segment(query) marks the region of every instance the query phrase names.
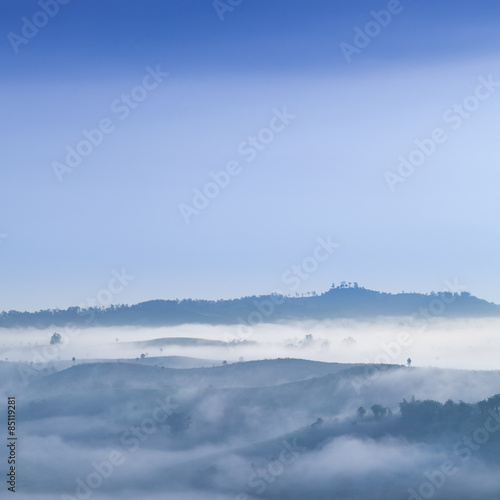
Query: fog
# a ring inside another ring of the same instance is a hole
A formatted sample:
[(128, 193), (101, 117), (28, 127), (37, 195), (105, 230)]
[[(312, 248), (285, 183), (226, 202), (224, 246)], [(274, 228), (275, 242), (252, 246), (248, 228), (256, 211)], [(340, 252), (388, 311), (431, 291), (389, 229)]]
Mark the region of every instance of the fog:
[[(146, 353), (148, 357), (165, 356), (185, 356), (218, 361), (237, 361), (242, 357), (247, 360), (283, 357), (297, 357), (317, 361), (351, 363), (388, 363), (405, 364), (409, 356), (413, 366), (430, 366), (444, 368), (495, 370), (500, 366), (495, 353), (500, 346), (500, 338), (496, 334), (500, 328), (500, 319), (493, 318), (471, 319), (437, 319), (414, 326), (409, 318), (380, 319), (367, 322), (351, 320), (289, 324), (259, 324), (253, 327), (237, 326), (182, 325), (177, 327), (147, 328), (119, 327), (78, 329), (52, 328), (44, 330), (28, 329), (0, 330), (0, 359), (30, 362), (42, 357), (45, 361), (58, 360), (70, 360), (75, 356), (78, 360), (134, 358)], [(157, 339), (169, 339), (173, 338), (187, 339), (192, 338), (216, 341), (219, 345), (184, 345), (180, 342), (147, 342)], [(48, 347), (51, 336), (56, 330), (62, 335), (62, 344), (53, 348)]]
[[(500, 374), (495, 356), (499, 319), (439, 320), (414, 327), (408, 318), (381, 318), (373, 322), (341, 321), (271, 325), (261, 324), (254, 327), (187, 325), (165, 328), (113, 328), (25, 330), (3, 330), (1, 335), (0, 390), (4, 397), (16, 395), (19, 443), (18, 452), (18, 497), (22, 499), (161, 499), (196, 500), (204, 498), (243, 500), (258, 498), (280, 499), (441, 498), (497, 498), (500, 487), (498, 476), (500, 415), (475, 404), (500, 392)], [(53, 332), (61, 333), (61, 343), (50, 344)], [(384, 409), (382, 416), (375, 414), (374, 404)], [(404, 401), (412, 412), (403, 414)], [(366, 416), (358, 414), (360, 406), (366, 409)]]

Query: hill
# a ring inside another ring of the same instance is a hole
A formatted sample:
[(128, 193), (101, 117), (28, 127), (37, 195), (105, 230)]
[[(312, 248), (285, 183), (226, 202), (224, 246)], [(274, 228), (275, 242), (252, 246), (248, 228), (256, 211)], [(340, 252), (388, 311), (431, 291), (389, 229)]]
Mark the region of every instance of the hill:
[(87, 308), (71, 307), (65, 310), (53, 309), (34, 312), (5, 311), (0, 314), (0, 328), (34, 327), (39, 328), (60, 327), (70, 323), (80, 327), (93, 326), (173, 326), (183, 324), (229, 325), (234, 324), (251, 325), (262, 322), (275, 323), (286, 321), (335, 319), (340, 318), (365, 319), (380, 316), (410, 316), (475, 317), (500, 316), (500, 306), (475, 297), (467, 292), (409, 293), (390, 294), (363, 288), (356, 286), (342, 285), (331, 289), (323, 294), (295, 297), (274, 294), (261, 296), (253, 296), (236, 299), (212, 301), (187, 299), (183, 300), (154, 300), (132, 305), (115, 305), (105, 308)]
[[(58, 498), (77, 498), (71, 494), (85, 480), (106, 464), (112, 450), (123, 458), (98, 493), (103, 498), (119, 498), (116, 494), (107, 495), (106, 486), (134, 491), (132, 498), (148, 498), (246, 500), (251, 498), (278, 499), (346, 499), (377, 498), (387, 500), (409, 498), (409, 487), (419, 491), (431, 472), (443, 470), (441, 465), (450, 461), (460, 474), (450, 476), (435, 499), (497, 498), (500, 431), (499, 403), (500, 371), (477, 371), (412, 368), (396, 365), (356, 365), (318, 362), (298, 359), (271, 359), (197, 368), (171, 368), (146, 364), (144, 360), (127, 360), (77, 364), (52, 374), (42, 375), (16, 388), (18, 423), (33, 446), (24, 463), (39, 474), (22, 480), (22, 489), (32, 498), (39, 498), (40, 485), (51, 470), (50, 485), (56, 485)], [(18, 364), (0, 362), (0, 372), (9, 378), (0, 378), (0, 390), (12, 395), (11, 380)], [(54, 469), (52, 456), (63, 457)], [(361, 416), (360, 406), (367, 410)]]

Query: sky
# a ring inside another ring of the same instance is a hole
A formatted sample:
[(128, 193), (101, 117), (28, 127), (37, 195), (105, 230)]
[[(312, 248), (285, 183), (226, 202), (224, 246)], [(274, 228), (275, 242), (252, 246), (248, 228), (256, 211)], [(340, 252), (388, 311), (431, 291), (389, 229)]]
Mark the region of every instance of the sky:
[(0, 310), (33, 310), (89, 304), (134, 303), (152, 299), (198, 298), (221, 299), (279, 291), (286, 294), (328, 290), (333, 282), (356, 281), (360, 286), (389, 292), (445, 290), (453, 280), (478, 297), (500, 303), (497, 216), (500, 208), (499, 185), (500, 50), (498, 40), (500, 5), (496, 2), (402, 0), (380, 1), (229, 0), (35, 1), (3, 1), (0, 6), (1, 108), (0, 147)]

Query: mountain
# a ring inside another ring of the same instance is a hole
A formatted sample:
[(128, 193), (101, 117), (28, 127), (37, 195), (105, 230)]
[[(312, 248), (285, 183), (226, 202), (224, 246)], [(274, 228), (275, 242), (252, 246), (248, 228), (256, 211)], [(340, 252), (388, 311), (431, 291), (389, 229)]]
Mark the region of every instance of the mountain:
[[(90, 498), (80, 494), (83, 481), (97, 477), (107, 479), (97, 498), (200, 500), (206, 499), (331, 500), (383, 499), (388, 500), (430, 498), (429, 477), (441, 486), (435, 500), (499, 499), (500, 432), (500, 370), (476, 371), (405, 367), (398, 365), (325, 363), (298, 359), (272, 359), (199, 368), (172, 369), (132, 360), (83, 363), (29, 380), (13, 389), (9, 379), (0, 377), (0, 390), (17, 397), (17, 422), (33, 446), (23, 457), (23, 466), (39, 472), (21, 478), (23, 498)], [(9, 376), (20, 365), (0, 362), (0, 374)], [(142, 492), (123, 498), (118, 492), (138, 484)], [(57, 492), (50, 496), (39, 496), (40, 485)], [(409, 488), (426, 494), (411, 497)], [(118, 457), (114, 470), (109, 464), (112, 456)], [(58, 457), (58, 467), (53, 468), (53, 454)], [(50, 469), (53, 475), (43, 484)]]
[(186, 299), (182, 300), (154, 300), (132, 305), (87, 308), (71, 307), (65, 310), (56, 309), (33, 312), (5, 311), (0, 314), (0, 328), (34, 327), (43, 328), (62, 326), (70, 323), (80, 327), (93, 326), (171, 326), (190, 323), (215, 325), (234, 324), (276, 323), (286, 321), (311, 320), (322, 320), (340, 318), (365, 319), (380, 316), (410, 316), (416, 319), (435, 316), (448, 317), (475, 317), (500, 316), (500, 306), (475, 297), (467, 292), (409, 293), (390, 294), (355, 286), (344, 285), (336, 287), (320, 295), (298, 296), (292, 297), (275, 294), (217, 301)]

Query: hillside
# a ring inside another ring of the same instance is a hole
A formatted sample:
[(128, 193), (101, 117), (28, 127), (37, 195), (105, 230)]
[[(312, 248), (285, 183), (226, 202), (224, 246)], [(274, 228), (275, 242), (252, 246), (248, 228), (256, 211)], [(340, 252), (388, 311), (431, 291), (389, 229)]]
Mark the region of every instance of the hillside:
[[(51, 476), (58, 498), (73, 498), (78, 478), (85, 478), (115, 450), (125, 458), (99, 490), (100, 498), (117, 498), (122, 488), (141, 488), (134, 498), (172, 498), (178, 500), (210, 498), (247, 500), (251, 498), (278, 499), (382, 498), (388, 500), (408, 498), (408, 488), (419, 489), (429, 471), (439, 470), (447, 459), (462, 473), (453, 475), (435, 498), (497, 498), (499, 453), (498, 414), (500, 371), (443, 370), (432, 368), (410, 368), (398, 365), (356, 365), (317, 362), (298, 359), (273, 359), (189, 369), (175, 369), (129, 360), (82, 363), (32, 380), (26, 385), (17, 387), (19, 424), (35, 451), (27, 454), (26, 466), (37, 467), (38, 475), (22, 478), (22, 487), (32, 499), (46, 483), (53, 453), (65, 458)], [(15, 363), (0, 363), (0, 371), (6, 376), (8, 367), (15, 371)], [(377, 406), (385, 411), (380, 417), (373, 408)], [(361, 405), (367, 413), (359, 415)]]
[(212, 301), (187, 299), (183, 300), (154, 300), (132, 305), (111, 306), (106, 308), (87, 308), (71, 307), (65, 310), (56, 309), (33, 312), (5, 311), (0, 314), (0, 328), (14, 328), (33, 327), (37, 328), (60, 327), (70, 323), (81, 327), (92, 326), (172, 326), (189, 323), (194, 324), (226, 325), (237, 324), (250, 325), (261, 322), (276, 323), (286, 321), (309, 320), (320, 320), (340, 318), (365, 319), (381, 316), (428, 316), (438, 315), (442, 317), (483, 317), (500, 316), (500, 306), (475, 297), (466, 292), (456, 293), (442, 292), (426, 294), (414, 293), (403, 293), (393, 294), (370, 290), (361, 287), (341, 285), (320, 295), (312, 294), (308, 296), (290, 297), (279, 295), (252, 296), (237, 299)]

